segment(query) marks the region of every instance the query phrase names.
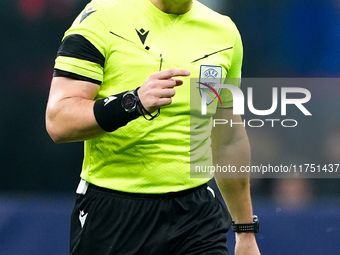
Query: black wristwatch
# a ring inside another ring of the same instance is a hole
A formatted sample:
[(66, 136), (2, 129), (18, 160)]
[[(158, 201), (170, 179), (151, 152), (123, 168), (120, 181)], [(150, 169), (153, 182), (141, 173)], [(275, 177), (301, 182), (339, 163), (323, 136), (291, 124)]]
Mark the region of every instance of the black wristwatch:
[(240, 224), (239, 224), (234, 221), (232, 221), (232, 228), (233, 232), (238, 232), (236, 233), (245, 232), (249, 232), (258, 233), (259, 231), (259, 221), (257, 216), (255, 215), (253, 215), (253, 221), (252, 223)]
[(131, 114), (134, 115), (139, 116), (141, 115), (137, 109), (139, 98), (137, 94), (135, 93), (135, 89), (134, 91), (129, 91), (127, 92), (123, 95), (121, 104), (123, 108), (126, 112)]

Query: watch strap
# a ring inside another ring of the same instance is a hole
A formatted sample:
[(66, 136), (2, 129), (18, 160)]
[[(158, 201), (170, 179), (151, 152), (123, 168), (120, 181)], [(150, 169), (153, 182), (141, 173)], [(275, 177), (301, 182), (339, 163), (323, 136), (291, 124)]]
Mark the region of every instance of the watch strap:
[(258, 233), (259, 231), (259, 221), (257, 216), (255, 214), (253, 217), (253, 222), (251, 223), (237, 223), (234, 221), (232, 221), (232, 228), (233, 232), (239, 233), (242, 232), (248, 233), (246, 232)]

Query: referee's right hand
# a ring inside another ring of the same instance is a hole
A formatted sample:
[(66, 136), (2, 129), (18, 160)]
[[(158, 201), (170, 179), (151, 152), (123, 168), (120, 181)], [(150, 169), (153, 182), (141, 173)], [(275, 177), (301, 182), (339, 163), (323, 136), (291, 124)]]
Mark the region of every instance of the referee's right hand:
[(174, 87), (184, 84), (182, 80), (173, 78), (179, 76), (190, 76), (190, 71), (183, 69), (170, 69), (162, 71), (156, 72), (151, 74), (138, 91), (138, 95), (142, 104), (146, 110), (151, 113), (155, 111), (159, 108), (163, 106), (168, 105), (172, 103), (172, 97), (176, 94)]

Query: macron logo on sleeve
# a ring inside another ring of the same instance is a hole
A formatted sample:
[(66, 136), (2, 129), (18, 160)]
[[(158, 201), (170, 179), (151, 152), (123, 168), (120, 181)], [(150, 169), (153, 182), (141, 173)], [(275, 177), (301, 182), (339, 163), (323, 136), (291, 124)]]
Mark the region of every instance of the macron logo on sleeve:
[(80, 23), (89, 16), (93, 13), (97, 11), (92, 9), (94, 8), (90, 7), (84, 11), (81, 17), (80, 22)]
[(118, 98), (114, 96), (111, 96), (105, 99), (104, 100), (104, 106), (105, 106), (112, 101)]

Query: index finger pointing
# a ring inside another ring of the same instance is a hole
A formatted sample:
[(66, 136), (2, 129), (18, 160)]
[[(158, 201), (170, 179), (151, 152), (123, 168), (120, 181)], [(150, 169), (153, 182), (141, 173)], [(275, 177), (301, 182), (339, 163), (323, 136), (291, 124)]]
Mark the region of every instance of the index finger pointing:
[(171, 78), (175, 76), (189, 76), (191, 72), (185, 69), (181, 69), (177, 68), (179, 69), (169, 69), (155, 73), (154, 77), (158, 79), (167, 79)]

